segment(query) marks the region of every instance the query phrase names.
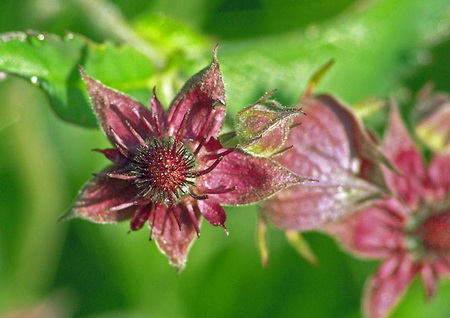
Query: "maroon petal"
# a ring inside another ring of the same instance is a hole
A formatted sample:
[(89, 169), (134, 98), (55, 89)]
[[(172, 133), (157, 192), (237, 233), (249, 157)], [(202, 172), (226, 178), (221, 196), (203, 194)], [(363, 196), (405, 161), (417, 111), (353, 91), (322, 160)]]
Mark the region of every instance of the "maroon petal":
[(276, 226), (281, 229), (298, 231), (316, 229), (330, 222), (335, 222), (347, 217), (371, 204), (375, 195), (381, 195), (378, 189), (372, 185), (356, 178), (351, 186), (337, 186), (319, 182), (312, 184), (298, 185), (282, 191), (273, 198), (265, 202), (263, 212), (270, 221)]
[(155, 88), (153, 91), (152, 97), (150, 101), (150, 105), (152, 112), (153, 115), (162, 127), (160, 128), (164, 131), (167, 125), (167, 120), (166, 116), (164, 112), (164, 109), (162, 105), (158, 99), (156, 95)]
[(168, 119), (171, 134), (175, 134), (178, 130), (187, 112), (190, 112), (185, 123), (181, 139), (186, 140), (190, 139), (197, 140), (203, 137), (207, 139), (211, 136), (217, 137), (222, 125), (225, 115), (225, 97), (224, 86), (218, 62), (214, 52), (214, 57), (210, 66), (204, 69), (192, 77), (183, 87), (172, 103), (169, 110)]
[[(176, 267), (178, 272), (180, 272), (184, 269), (187, 259), (187, 255), (197, 235), (197, 234), (193, 221), (189, 216), (186, 206), (182, 205), (168, 208), (163, 205), (158, 205), (155, 211), (155, 217), (151, 224), (152, 237), (155, 239), (160, 251), (168, 257), (170, 264)], [(200, 222), (200, 215), (196, 215), (195, 218), (196, 222)], [(179, 220), (181, 227), (181, 230), (178, 223)]]
[(300, 175), (308, 175), (321, 181), (340, 186), (348, 186), (353, 183), (355, 177), (361, 178), (382, 188), (385, 186), (380, 166), (383, 156), (354, 113), (340, 101), (330, 95), (320, 95), (315, 98), (308, 99), (303, 106), (306, 114), (302, 121), (301, 126), (292, 129), (286, 144), (294, 147), (276, 159), (280, 163)]
[(447, 255), (443, 254), (441, 255), (440, 256), (440, 260), (437, 261), (433, 264), (436, 272), (439, 277), (441, 277), (450, 278), (450, 255)]
[(338, 220), (366, 207), (374, 199), (380, 198), (383, 194), (385, 186), (380, 165), (383, 156), (356, 116), (338, 100), (328, 95), (323, 95), (306, 100), (304, 107), (306, 114), (300, 127), (293, 128), (286, 144), (294, 146), (276, 158), (281, 164), (299, 175), (306, 175), (318, 180), (320, 182), (296, 186), (283, 191), (264, 203), (265, 214), (277, 226), (283, 229), (298, 230), (316, 229), (325, 223)]
[(396, 253), (398, 250), (402, 249), (404, 240), (402, 230), (404, 226), (407, 209), (392, 198), (381, 202), (379, 202), (364, 210), (356, 212), (355, 214), (340, 222), (328, 224), (323, 230), (333, 235), (351, 254), (366, 258), (384, 258)]
[(434, 195), (437, 198), (444, 200), (450, 191), (450, 153), (445, 155), (435, 155), (433, 158), (429, 168), (429, 174), (432, 181), (434, 185), (433, 187), (435, 192)]
[(434, 294), (435, 294), (438, 276), (438, 274), (435, 269), (433, 265), (428, 263), (423, 265), (420, 271), (425, 291), (426, 298), (429, 300), (433, 298)]
[(120, 165), (122, 165), (126, 163), (126, 158), (115, 148), (111, 148), (107, 149), (93, 149), (93, 151), (96, 151), (101, 153), (108, 159), (114, 163)]
[(198, 200), (197, 203), (201, 213), (209, 223), (215, 226), (220, 226), (225, 227), (226, 215), (225, 211), (224, 210), (221, 206), (220, 204), (215, 203), (210, 200)]
[[(146, 118), (148, 122), (151, 118), (150, 111), (138, 102), (130, 97), (106, 86), (90, 77), (85, 74), (84, 70), (80, 68), (81, 75), (87, 86), (95, 114), (102, 129), (113, 145), (120, 142), (111, 130), (111, 128), (123, 142), (128, 149), (134, 149), (139, 145), (139, 141), (135, 136), (131, 130), (134, 128), (137, 133), (144, 139), (149, 136), (155, 134), (155, 131), (150, 131), (148, 125), (145, 125), (142, 117)], [(129, 125), (133, 126), (130, 129)]]
[(364, 311), (367, 316), (373, 318), (378, 318), (387, 317), (390, 312), (398, 302), (419, 269), (417, 265), (414, 265), (407, 255), (400, 255), (389, 258), (382, 264), (377, 272), (369, 281), (366, 287), (364, 298)]
[[(138, 192), (134, 184), (127, 181), (111, 178), (104, 176), (97, 176), (87, 183), (80, 191), (71, 210), (61, 219), (66, 220), (74, 218), (81, 218), (98, 223), (113, 223), (131, 218), (136, 210), (136, 206), (132, 206), (124, 209), (108, 211), (110, 209), (124, 204), (133, 202)], [(111, 172), (114, 169), (108, 168), (103, 173)]]
[(390, 188), (399, 198), (411, 206), (415, 205), (421, 196), (425, 196), (427, 191), (432, 187), (430, 178), (429, 178), (425, 164), (418, 150), (411, 139), (409, 134), (405, 127), (401, 118), (397, 107), (394, 104), (391, 109), (388, 127), (385, 137), (384, 150), (389, 159), (391, 160), (401, 175), (389, 171), (385, 171), (385, 176)]
[(226, 191), (225, 193), (213, 194), (210, 195), (210, 200), (221, 204), (234, 205), (251, 204), (265, 199), (281, 190), (296, 184), (315, 181), (311, 179), (298, 176), (275, 162), (265, 158), (260, 158), (247, 155), (236, 150), (224, 157), (224, 158), (212, 172), (200, 177), (199, 186), (200, 190), (205, 189), (227, 189), (236, 188), (232, 191)]

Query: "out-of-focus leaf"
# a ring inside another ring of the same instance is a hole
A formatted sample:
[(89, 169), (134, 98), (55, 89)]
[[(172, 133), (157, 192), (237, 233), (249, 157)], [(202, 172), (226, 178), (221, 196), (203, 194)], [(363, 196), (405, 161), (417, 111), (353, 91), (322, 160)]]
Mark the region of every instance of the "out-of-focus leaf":
[(145, 103), (150, 95), (152, 77), (155, 73), (155, 69), (151, 62), (142, 54), (127, 45), (118, 47), (110, 43), (96, 44), (78, 35), (68, 34), (62, 38), (53, 35), (33, 33), (18, 33), (6, 33), (0, 36), (0, 70), (25, 78), (43, 90), (47, 95), (53, 110), (63, 119), (76, 124), (93, 127), (97, 124), (90, 108), (87, 92), (78, 71), (78, 66), (82, 64), (87, 73), (97, 78), (107, 85), (131, 95)]
[(392, 91), (399, 86), (400, 81), (405, 74), (420, 63), (412, 58), (419, 50), (427, 48), (439, 38), (443, 38), (448, 27), (448, 11), (450, 4), (447, 0), (435, 0), (427, 2), (420, 0), (383, 0), (371, 2), (365, 8), (344, 14), (340, 18), (318, 27), (312, 27), (302, 32), (250, 41), (230, 42), (223, 45), (219, 57), (227, 86), (229, 110), (235, 113), (267, 90), (278, 88), (284, 97), (283, 104), (292, 104), (297, 100), (310, 76), (318, 66), (331, 58), (335, 59), (336, 63), (321, 85), (322, 90), (330, 90), (352, 103), (372, 95), (382, 95)]
[(133, 22), (135, 32), (148, 41), (160, 51), (169, 54), (179, 53), (182, 52), (193, 57), (199, 54), (203, 55), (204, 52), (211, 49), (210, 44), (207, 38), (196, 32), (180, 22), (173, 19), (161, 13), (157, 14), (152, 12), (141, 16)]

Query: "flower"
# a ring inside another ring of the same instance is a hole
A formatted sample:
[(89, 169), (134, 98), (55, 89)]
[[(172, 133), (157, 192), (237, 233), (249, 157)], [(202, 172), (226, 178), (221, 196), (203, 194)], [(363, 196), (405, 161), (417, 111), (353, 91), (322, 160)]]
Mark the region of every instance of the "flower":
[(113, 163), (86, 184), (79, 193), (72, 208), (63, 219), (78, 217), (97, 223), (112, 223), (130, 218), (130, 229), (135, 232), (148, 222), (151, 229), (150, 238), (155, 240), (161, 251), (169, 257), (169, 261), (180, 271), (184, 268), (189, 250), (195, 237), (200, 233), (200, 221), (203, 216), (212, 225), (225, 227), (226, 214), (220, 204), (239, 205), (257, 202), (284, 188), (305, 180), (269, 159), (251, 157), (233, 148), (224, 148), (217, 138), (225, 116), (225, 98), (224, 87), (217, 58), (215, 53), (212, 63), (189, 80), (175, 98), (166, 115), (154, 91), (150, 103), (151, 111), (130, 97), (105, 86), (90, 77), (81, 69), (83, 79), (87, 85), (94, 112), (104, 133), (114, 147), (100, 151)]
[(376, 201), (374, 204), (342, 222), (328, 227), (328, 231), (337, 237), (349, 251), (363, 257), (385, 259), (377, 271), (366, 285), (364, 300), (364, 313), (370, 317), (384, 317), (388, 315), (417, 274), (421, 274), (427, 298), (431, 298), (435, 292), (438, 276), (449, 276), (450, 270), (450, 155), (435, 155), (427, 167), (418, 150), (409, 136), (397, 110), (395, 106), (391, 112), (384, 148), (386, 154), (398, 170), (398, 174), (386, 169), (382, 170), (393, 196)]
[[(329, 95), (319, 95), (306, 98), (301, 105), (306, 114), (305, 118), (301, 123), (301, 128), (292, 128), (285, 144), (293, 147), (275, 158), (279, 163), (299, 175), (308, 175), (319, 182), (293, 186), (284, 190), (263, 203), (263, 216), (280, 229), (300, 231), (321, 228), (325, 223), (333, 222), (350, 214), (368, 204), (375, 198), (381, 197), (385, 190), (385, 183), (382, 177), (380, 164), (384, 158), (371, 136), (364, 128), (359, 120), (352, 111), (336, 98)], [(297, 119), (294, 124), (298, 123)]]

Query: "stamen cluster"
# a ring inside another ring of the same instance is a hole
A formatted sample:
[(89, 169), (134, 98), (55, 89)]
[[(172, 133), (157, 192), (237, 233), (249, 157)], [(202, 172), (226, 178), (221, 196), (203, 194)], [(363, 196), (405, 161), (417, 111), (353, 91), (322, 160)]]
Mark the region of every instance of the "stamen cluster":
[(191, 186), (195, 185), (195, 176), (193, 171), (196, 165), (195, 157), (189, 149), (181, 142), (169, 137), (163, 138), (152, 138), (146, 141), (146, 145), (138, 148), (137, 153), (132, 159), (130, 174), (136, 176), (135, 183), (139, 188), (143, 189), (141, 195), (155, 203), (160, 203), (168, 205), (178, 203), (180, 199), (188, 193)]

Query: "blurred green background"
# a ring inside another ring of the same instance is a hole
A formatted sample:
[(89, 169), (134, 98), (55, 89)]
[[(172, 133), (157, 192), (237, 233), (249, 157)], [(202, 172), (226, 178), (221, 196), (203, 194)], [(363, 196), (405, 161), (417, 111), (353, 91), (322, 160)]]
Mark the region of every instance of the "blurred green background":
[[(60, 120), (49, 107), (46, 95), (27, 81), (0, 73), (0, 317), (359, 317), (361, 295), (366, 278), (375, 270), (378, 262), (357, 260), (343, 253), (331, 238), (314, 232), (305, 235), (320, 261), (318, 266), (311, 265), (295, 253), (279, 230), (269, 228), (270, 263), (267, 269), (261, 266), (256, 243), (257, 207), (227, 208), (229, 237), (220, 229), (204, 224), (201, 237), (192, 248), (186, 270), (179, 276), (148, 238), (148, 230), (128, 234), (128, 223), (102, 226), (79, 220), (57, 223), (85, 181), (107, 163), (102, 156), (88, 150), (109, 146), (99, 130), (83, 128)], [(95, 11), (122, 17), (124, 23), (152, 19), (159, 21), (153, 28), (162, 32), (154, 40), (166, 47), (177, 46), (177, 42), (167, 44), (163, 22), (171, 19), (184, 27), (197, 54), (190, 47), (171, 60), (179, 78), (184, 79), (210, 59), (210, 52), (215, 43), (220, 43), (219, 57), (224, 73), (231, 114), (255, 100), (265, 91), (279, 88), (278, 99), (288, 105), (297, 99), (312, 72), (329, 59), (336, 58), (336, 65), (319, 86), (319, 90), (335, 93), (351, 103), (373, 96), (384, 98), (392, 94), (405, 101), (404, 114), (408, 115), (408, 100), (426, 81), (433, 80), (438, 90), (450, 91), (449, 4), (439, 0), (426, 2), (424, 11), (417, 1), (388, 0), (369, 3), (350, 0), (282, 1), (257, 0), (131, 1), (114, 1), (114, 10), (104, 2), (76, 0), (1, 0), (0, 5), (0, 32), (38, 30), (62, 35), (68, 29), (99, 42), (109, 39), (119, 42), (127, 40)], [(450, 282), (440, 282), (435, 300), (425, 303), (420, 283), (416, 281), (394, 313), (394, 317), (449, 317)], [(385, 110), (365, 120), (371, 127), (379, 130), (383, 126)], [(372, 27), (373, 34), (358, 33), (358, 25)], [(349, 30), (356, 31), (346, 39), (341, 36)]]

